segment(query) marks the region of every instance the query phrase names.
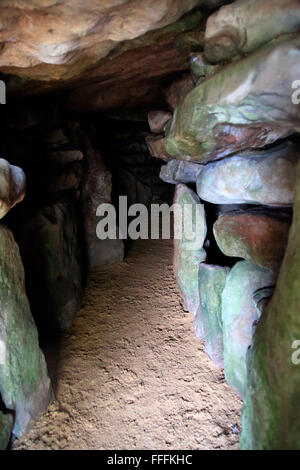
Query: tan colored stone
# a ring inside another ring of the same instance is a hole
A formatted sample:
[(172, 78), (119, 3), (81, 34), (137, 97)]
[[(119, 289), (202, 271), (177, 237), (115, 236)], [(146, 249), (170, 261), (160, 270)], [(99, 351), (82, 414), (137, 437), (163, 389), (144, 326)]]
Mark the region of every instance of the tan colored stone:
[(10, 209), (23, 200), (25, 196), (25, 192), (26, 182), (25, 175), (22, 169), (16, 166), (10, 164), (4, 159), (0, 157), (0, 218), (4, 217)]
[(172, 118), (172, 114), (170, 112), (162, 111), (152, 111), (148, 113), (148, 121), (151, 132), (156, 133), (162, 133), (164, 130), (165, 126), (170, 119)]
[(149, 31), (161, 28), (174, 22), (190, 10), (203, 2), (199, 0), (187, 0), (183, 2), (179, 0), (101, 0), (65, 0), (58, 2), (56, 0), (27, 2), (16, 0), (2, 0), (0, 7), (0, 15), (2, 26), (0, 33), (0, 41), (3, 46), (0, 53), (0, 67), (8, 72), (27, 77), (45, 80), (66, 78), (74, 76), (105, 57), (123, 41), (131, 40), (143, 35)]

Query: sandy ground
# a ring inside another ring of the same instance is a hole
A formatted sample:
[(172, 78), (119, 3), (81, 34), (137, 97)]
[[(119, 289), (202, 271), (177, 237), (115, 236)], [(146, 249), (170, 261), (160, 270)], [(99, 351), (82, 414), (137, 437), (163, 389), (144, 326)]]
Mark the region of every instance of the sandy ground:
[(223, 371), (214, 366), (204, 352), (202, 343), (193, 335), (193, 317), (184, 310), (172, 270), (172, 243), (168, 241), (137, 241), (125, 262), (104, 267), (90, 276), (82, 308), (69, 333), (64, 335), (59, 345), (48, 351), (49, 370), (54, 380), (56, 400), (36, 424), (24, 440), (16, 441), (14, 447), (23, 449), (238, 449), (241, 402), (225, 383)]

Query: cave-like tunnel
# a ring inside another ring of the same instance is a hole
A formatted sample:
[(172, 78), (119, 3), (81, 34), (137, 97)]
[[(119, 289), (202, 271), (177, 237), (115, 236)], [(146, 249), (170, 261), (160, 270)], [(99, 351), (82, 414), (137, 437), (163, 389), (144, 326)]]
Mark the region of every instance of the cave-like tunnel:
[(299, 152), (300, 112), (300, 0), (1, 0), (0, 7), (0, 185), (0, 450), (9, 450), (257, 450), (300, 450), (300, 225), (300, 173)]

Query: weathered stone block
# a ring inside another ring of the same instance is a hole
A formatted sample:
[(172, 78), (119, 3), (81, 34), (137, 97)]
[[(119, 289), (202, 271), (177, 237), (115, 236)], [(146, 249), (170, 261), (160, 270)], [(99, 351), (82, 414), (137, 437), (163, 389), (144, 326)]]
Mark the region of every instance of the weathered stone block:
[(239, 54), (244, 53), (248, 53), (257, 49), (264, 44), (277, 37), (283, 34), (294, 33), (300, 30), (300, 8), (298, 0), (238, 0), (231, 4), (223, 7), (209, 17), (207, 22), (205, 34), (205, 56), (212, 63), (230, 59)]
[(242, 258), (251, 261), (259, 266), (269, 269), (279, 270), (285, 251), (287, 243), (290, 226), (290, 220), (286, 215), (273, 211), (271, 212), (265, 209), (259, 210), (252, 209), (245, 211), (239, 210), (225, 213), (221, 215), (215, 223), (213, 229), (214, 235), (218, 245), (221, 250), (225, 255)]
[[(300, 152), (299, 146), (289, 142), (271, 149), (249, 153), (243, 153), (215, 162), (210, 163), (202, 167), (202, 171), (197, 174), (197, 192), (201, 199), (216, 204), (260, 204), (279, 207), (280, 206), (292, 206), (294, 197), (295, 172), (299, 159)], [(190, 166), (191, 163), (183, 162)]]
[(292, 40), (288, 40), (274, 46), (267, 47), (238, 62), (228, 65), (196, 87), (185, 98), (182, 104), (176, 109), (166, 140), (166, 149), (169, 154), (179, 159), (200, 162), (205, 162), (227, 156), (245, 149), (260, 148), (269, 145), (277, 140), (300, 130), (300, 107), (292, 101), (292, 84), (299, 79), (300, 71), (300, 36)]
[(202, 263), (199, 267), (199, 297), (200, 301), (195, 320), (195, 330), (197, 336), (204, 340), (205, 344), (205, 351), (215, 364), (219, 367), (223, 367), (224, 363), (223, 352), (223, 338), (222, 315), (222, 293), (224, 289), (227, 276), (230, 270), (229, 268)]
[(247, 261), (240, 261), (233, 267), (228, 275), (222, 295), (222, 318), (224, 350), (224, 366), (226, 379), (230, 386), (243, 398), (245, 397), (247, 385), (246, 358), (246, 354), (249, 347), (252, 343), (253, 329), (254, 324), (259, 320), (260, 314), (253, 300), (253, 294), (257, 289), (274, 285), (277, 276), (272, 271), (261, 268)]

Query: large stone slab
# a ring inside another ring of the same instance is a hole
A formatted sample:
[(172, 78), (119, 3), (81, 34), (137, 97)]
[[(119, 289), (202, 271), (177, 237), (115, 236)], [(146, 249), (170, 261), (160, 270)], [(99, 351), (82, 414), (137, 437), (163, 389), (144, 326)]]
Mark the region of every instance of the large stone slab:
[(213, 227), (214, 236), (220, 249), (225, 255), (242, 258), (251, 261), (259, 266), (271, 269), (278, 270), (285, 252), (290, 226), (290, 218), (284, 214), (276, 211), (270, 211), (258, 208), (245, 211), (240, 210), (228, 212), (220, 215)]
[(205, 55), (207, 59), (213, 63), (230, 59), (240, 54), (252, 52), (269, 41), (283, 34), (292, 33), (296, 32), (300, 30), (300, 8), (298, 0), (238, 0), (231, 4), (223, 7), (218, 10), (208, 18), (205, 34)]
[[(193, 245), (190, 240), (186, 239), (184, 232), (181, 239), (174, 239), (174, 254), (173, 263), (175, 276), (178, 284), (183, 296), (186, 307), (194, 316), (199, 306), (198, 272), (200, 263), (204, 261), (206, 257), (205, 251), (202, 247), (205, 239), (207, 230), (204, 209), (197, 195), (185, 185), (181, 184), (176, 187), (174, 199), (174, 203), (181, 206), (190, 205), (192, 209), (191, 213), (192, 217), (187, 222), (189, 231), (196, 232), (196, 212), (198, 212), (201, 227), (199, 227), (197, 249), (192, 249)], [(175, 234), (177, 230), (176, 223), (180, 223), (175, 218)]]
[(224, 289), (227, 276), (230, 270), (229, 268), (202, 263), (199, 267), (198, 275), (199, 279), (199, 298), (200, 302), (195, 319), (195, 330), (197, 336), (204, 340), (205, 344), (205, 351), (215, 364), (219, 367), (223, 367), (224, 363), (223, 352), (223, 338), (222, 315), (222, 293)]
[[(216, 204), (260, 204), (279, 207), (280, 206), (292, 206), (294, 197), (295, 171), (299, 159), (300, 151), (299, 146), (289, 142), (286, 144), (280, 145), (268, 150), (244, 153), (227, 158), (220, 161), (210, 163), (200, 168), (203, 168), (201, 172), (199, 170), (197, 177), (197, 192), (201, 199)], [(191, 163), (181, 162), (191, 166)]]
[[(190, 10), (201, 4), (203, 0), (188, 0), (183, 3), (181, 0), (124, 0), (116, 2), (112, 0), (107, 0), (99, 2), (94, 0), (64, 0), (58, 3), (54, 0), (37, 0), (26, 2), (3, 0), (0, 7), (0, 14), (2, 25), (0, 40), (5, 46), (0, 54), (0, 67), (9, 72), (36, 79), (48, 80), (48, 81), (74, 77), (84, 70), (103, 59), (123, 42), (137, 38), (150, 31), (162, 28), (174, 22)], [(13, 35), (14, 41), (10, 42)]]
[(297, 38), (264, 48), (240, 61), (224, 67), (220, 71), (204, 81), (188, 94), (181, 105), (176, 110), (166, 140), (166, 149), (169, 154), (179, 159), (205, 162), (227, 156), (245, 149), (260, 148), (270, 144), (283, 137), (300, 130), (300, 107), (292, 102), (292, 83), (299, 78), (300, 70), (300, 37)]
[(253, 343), (248, 355), (247, 365), (248, 375), (248, 385), (243, 412), (241, 442), (241, 449), (261, 449), (278, 450), (287, 449), (291, 450), (300, 449), (300, 411), (297, 405), (300, 398), (300, 369), (299, 360), (300, 318), (299, 314), (300, 308), (300, 208), (300, 165), (297, 172), (297, 182), (294, 210), (294, 217), (287, 248), (273, 296), (268, 306), (262, 315), (255, 332)]
[(272, 286), (276, 280), (276, 275), (272, 271), (261, 268), (247, 261), (240, 261), (233, 267), (228, 275), (222, 295), (222, 318), (224, 350), (224, 366), (226, 379), (230, 386), (243, 398), (245, 397), (247, 384), (246, 359), (246, 354), (248, 349), (252, 342), (253, 330), (254, 324), (259, 320), (260, 312), (256, 307), (253, 298), (253, 294), (260, 288)]
[[(0, 395), (7, 410), (15, 411), (13, 432), (15, 436), (19, 436), (30, 427), (33, 420), (37, 419), (42, 412), (46, 410), (52, 397), (51, 387), (45, 360), (39, 346), (38, 334), (31, 313), (25, 290), (24, 271), (18, 247), (11, 232), (5, 226), (0, 226), (0, 248), (1, 252), (0, 261), (0, 361)], [(10, 425), (5, 417), (6, 425)]]
[(25, 175), (22, 169), (16, 166), (8, 164), (10, 163), (1, 157), (0, 160), (0, 218), (4, 217), (10, 209), (23, 200), (25, 196), (26, 180)]

